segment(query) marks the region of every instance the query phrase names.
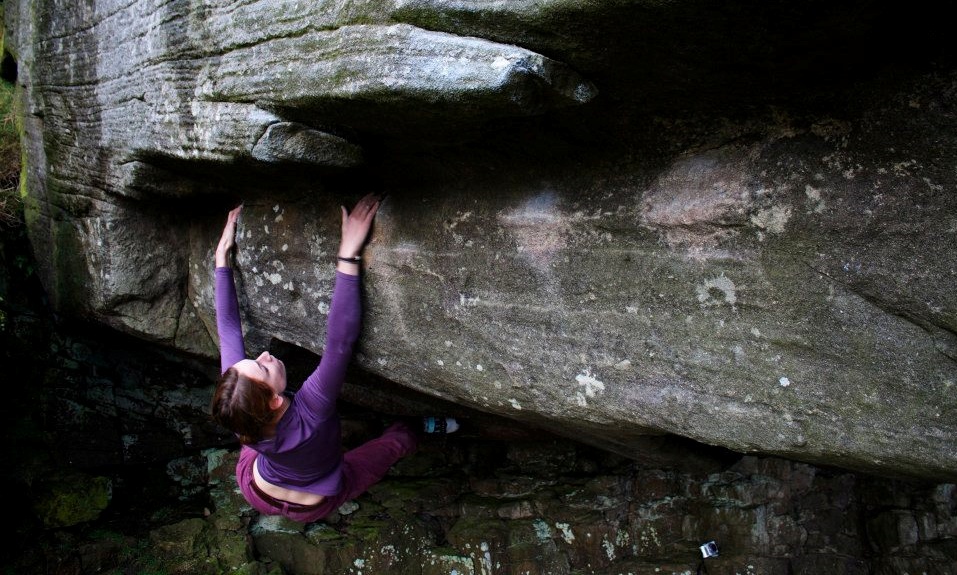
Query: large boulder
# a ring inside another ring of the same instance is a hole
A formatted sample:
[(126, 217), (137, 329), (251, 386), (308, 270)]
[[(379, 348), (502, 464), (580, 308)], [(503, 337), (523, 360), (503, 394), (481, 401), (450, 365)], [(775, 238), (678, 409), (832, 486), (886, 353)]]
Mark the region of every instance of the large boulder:
[(957, 77), (942, 14), (919, 2), (904, 13), (864, 1), (794, 3), (740, 2), (565, 1), (213, 2), (6, 0), (6, 55), (16, 63), (25, 148), (23, 191), (39, 270), (56, 308), (200, 356), (216, 356), (211, 273), (212, 249), (227, 208), (242, 200), (237, 269), (250, 352), (282, 342), (321, 353), (338, 231), (338, 206), (369, 190), (388, 192), (365, 257), (366, 325), (356, 362), (365, 372), (460, 404), (525, 421), (636, 458), (650, 447), (649, 436), (672, 434), (744, 452), (760, 452), (868, 471), (949, 480), (957, 479), (957, 258), (957, 118)]

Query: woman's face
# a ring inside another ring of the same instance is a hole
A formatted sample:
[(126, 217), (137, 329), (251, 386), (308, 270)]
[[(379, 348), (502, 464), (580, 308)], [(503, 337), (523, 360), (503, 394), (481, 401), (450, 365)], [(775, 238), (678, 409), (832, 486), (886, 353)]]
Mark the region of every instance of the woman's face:
[(239, 362), (234, 366), (241, 374), (253, 379), (263, 381), (273, 390), (276, 395), (282, 394), (286, 388), (286, 371), (284, 363), (279, 359), (264, 351), (263, 353), (254, 360), (250, 359), (246, 359)]

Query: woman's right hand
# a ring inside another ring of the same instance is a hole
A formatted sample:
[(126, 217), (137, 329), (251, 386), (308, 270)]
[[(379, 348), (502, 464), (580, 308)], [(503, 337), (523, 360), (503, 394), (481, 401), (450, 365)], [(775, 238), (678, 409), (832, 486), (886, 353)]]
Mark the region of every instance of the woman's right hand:
[[(345, 207), (341, 207), (342, 218), (341, 239), (338, 253), (338, 257), (351, 258), (359, 256), (368, 237), (374, 217), (380, 204), (380, 198), (373, 194), (368, 194), (359, 200), (351, 211), (347, 211)], [(338, 261), (337, 269), (351, 275), (358, 274), (359, 262), (348, 262)]]
[(215, 263), (216, 267), (229, 267), (229, 253), (235, 246), (235, 237), (238, 217), (243, 205), (241, 205), (229, 211), (225, 225), (215, 253)]
[(379, 198), (373, 194), (368, 194), (359, 200), (351, 211), (347, 211), (345, 207), (341, 207), (342, 216), (341, 239), (338, 256), (353, 257), (359, 255), (368, 236), (372, 222), (380, 203)]

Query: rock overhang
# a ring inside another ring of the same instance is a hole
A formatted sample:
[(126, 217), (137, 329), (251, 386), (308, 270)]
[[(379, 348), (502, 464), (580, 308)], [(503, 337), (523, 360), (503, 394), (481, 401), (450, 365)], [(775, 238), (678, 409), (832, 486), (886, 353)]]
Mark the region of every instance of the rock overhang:
[[(621, 451), (638, 450), (646, 433), (672, 433), (741, 451), (756, 451), (880, 472), (953, 478), (955, 306), (953, 297), (954, 187), (952, 119), (953, 67), (924, 71), (939, 49), (939, 26), (927, 28), (925, 52), (895, 53), (895, 70), (882, 72), (864, 48), (879, 45), (888, 14), (858, 1), (806, 7), (767, 6), (747, 16), (748, 2), (717, 11), (700, 3), (497, 3), (493, 9), (463, 2), (368, 3), (344, 12), (331, 3), (284, 6), (262, 2), (177, 13), (152, 1), (63, 11), (55, 1), (34, 6), (7, 1), (5, 14), (24, 97), (28, 212), (43, 279), (59, 308), (192, 353), (215, 354), (208, 264), (221, 209), (239, 198), (246, 202), (238, 261), (252, 346), (277, 338), (320, 353), (336, 235), (335, 209), (371, 182), (390, 193), (368, 252), (366, 331), (357, 361), (365, 370), (464, 405), (527, 420)], [(911, 16), (900, 23), (908, 38), (930, 21)], [(866, 15), (842, 33), (841, 18), (861, 8)], [(844, 41), (857, 43), (850, 54), (835, 51)]]

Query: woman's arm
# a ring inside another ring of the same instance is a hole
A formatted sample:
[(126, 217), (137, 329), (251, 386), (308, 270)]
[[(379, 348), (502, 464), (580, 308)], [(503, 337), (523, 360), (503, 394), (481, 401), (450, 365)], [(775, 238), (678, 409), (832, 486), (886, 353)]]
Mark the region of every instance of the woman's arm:
[(229, 267), (231, 253), (235, 245), (235, 238), (237, 222), (242, 206), (240, 205), (228, 212), (226, 222), (215, 252), (215, 265), (217, 268), (224, 267)]
[(215, 300), (217, 328), (220, 344), (221, 372), (225, 372), (231, 366), (245, 358), (245, 353), (240, 320), (238, 301), (232, 271), (229, 266), (230, 256), (235, 244), (236, 225), (241, 206), (229, 211), (225, 226), (215, 252)]
[(297, 396), (307, 404), (314, 415), (324, 419), (334, 413), (336, 400), (342, 385), (355, 343), (359, 335), (362, 311), (359, 274), (360, 268), (360, 254), (370, 231), (373, 219), (379, 206), (379, 198), (368, 194), (358, 202), (351, 212), (342, 207), (342, 236), (338, 253), (336, 280), (328, 319), (326, 343), (322, 358), (316, 370), (307, 378)]

